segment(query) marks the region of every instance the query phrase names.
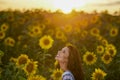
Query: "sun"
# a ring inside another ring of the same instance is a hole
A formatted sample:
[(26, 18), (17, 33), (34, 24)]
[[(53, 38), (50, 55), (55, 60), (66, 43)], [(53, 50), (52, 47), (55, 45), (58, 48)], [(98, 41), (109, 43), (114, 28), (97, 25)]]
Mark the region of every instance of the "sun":
[(54, 0), (53, 4), (54, 8), (59, 9), (63, 12), (65, 13), (69, 13), (74, 9), (79, 9), (77, 8), (81, 9), (79, 8), (83, 6), (87, 3), (85, 1), (79, 0)]

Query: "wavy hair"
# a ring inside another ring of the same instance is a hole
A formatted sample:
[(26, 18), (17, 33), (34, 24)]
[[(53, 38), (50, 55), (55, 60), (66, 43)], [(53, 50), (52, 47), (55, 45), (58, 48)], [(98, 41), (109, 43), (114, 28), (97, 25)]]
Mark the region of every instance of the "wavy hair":
[(69, 54), (67, 67), (69, 71), (70, 70), (74, 76), (75, 80), (84, 80), (84, 76), (83, 72), (81, 59), (80, 54), (75, 46), (70, 45), (66, 46), (69, 48)]

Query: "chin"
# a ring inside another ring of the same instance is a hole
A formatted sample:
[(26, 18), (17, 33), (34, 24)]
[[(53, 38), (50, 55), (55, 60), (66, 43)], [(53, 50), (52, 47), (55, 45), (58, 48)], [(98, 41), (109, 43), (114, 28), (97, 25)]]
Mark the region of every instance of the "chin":
[(56, 58), (54, 59), (58, 61), (60, 59), (58, 57), (54, 57)]

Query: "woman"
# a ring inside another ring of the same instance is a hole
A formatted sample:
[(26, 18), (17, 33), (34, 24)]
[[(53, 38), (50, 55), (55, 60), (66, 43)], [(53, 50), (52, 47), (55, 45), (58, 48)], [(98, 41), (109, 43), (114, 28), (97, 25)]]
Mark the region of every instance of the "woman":
[(70, 46), (67, 46), (63, 48), (59, 51), (58, 52), (58, 53), (55, 58), (59, 63), (60, 67), (64, 72), (62, 75), (62, 80), (84, 80), (84, 77), (82, 69), (81, 60), (79, 54), (77, 50), (74, 46), (68, 45)]

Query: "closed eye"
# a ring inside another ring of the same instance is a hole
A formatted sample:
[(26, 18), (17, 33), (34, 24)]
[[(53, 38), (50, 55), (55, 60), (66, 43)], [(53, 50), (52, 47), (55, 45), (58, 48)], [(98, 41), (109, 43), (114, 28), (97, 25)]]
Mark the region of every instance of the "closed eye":
[(63, 53), (65, 53), (65, 50), (63, 50)]

